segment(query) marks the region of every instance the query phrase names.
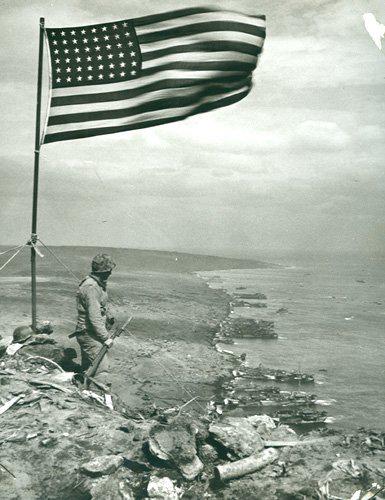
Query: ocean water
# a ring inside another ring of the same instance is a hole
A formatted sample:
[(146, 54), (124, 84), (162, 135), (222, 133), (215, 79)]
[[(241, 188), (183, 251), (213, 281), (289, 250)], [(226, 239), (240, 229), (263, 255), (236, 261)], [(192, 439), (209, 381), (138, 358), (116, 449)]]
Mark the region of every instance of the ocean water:
[[(274, 320), (276, 331), (280, 337), (276, 340), (236, 339), (236, 345), (225, 347), (237, 353), (247, 352), (247, 361), (252, 367), (261, 363), (266, 366), (291, 370), (299, 369), (315, 375), (317, 385), (302, 387), (324, 399), (334, 399), (333, 405), (325, 408), (334, 420), (333, 426), (346, 429), (354, 429), (361, 426), (385, 431), (385, 258), (351, 257), (294, 257), (275, 259), (280, 266), (262, 269), (214, 271), (199, 273), (213, 288), (222, 288), (231, 294), (238, 292), (261, 292), (267, 295), (267, 309), (234, 308), (232, 316)], [(276, 313), (279, 308), (286, 308), (289, 312), (281, 314)], [(243, 285), (246, 290), (235, 290)]]

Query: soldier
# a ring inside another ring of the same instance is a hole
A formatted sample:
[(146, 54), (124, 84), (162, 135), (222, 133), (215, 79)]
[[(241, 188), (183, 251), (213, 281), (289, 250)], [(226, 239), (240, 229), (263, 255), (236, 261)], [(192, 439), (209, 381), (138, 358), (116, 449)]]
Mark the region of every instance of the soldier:
[[(113, 340), (109, 339), (108, 328), (112, 326), (114, 319), (108, 314), (108, 308), (107, 281), (116, 265), (110, 256), (106, 254), (97, 254), (92, 261), (92, 271), (79, 285), (77, 293), (77, 303), (78, 317), (76, 330), (75, 334), (81, 350), (81, 366), (83, 371), (86, 371), (93, 363), (103, 344), (111, 348)], [(109, 362), (107, 356), (105, 356), (99, 367), (95, 378), (106, 384), (106, 374), (109, 370)]]

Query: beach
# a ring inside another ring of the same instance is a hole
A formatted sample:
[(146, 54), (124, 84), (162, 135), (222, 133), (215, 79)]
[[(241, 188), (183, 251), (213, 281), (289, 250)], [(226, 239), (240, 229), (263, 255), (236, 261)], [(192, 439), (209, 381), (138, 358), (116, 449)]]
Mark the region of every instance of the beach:
[[(290, 370), (300, 370), (315, 375), (315, 385), (312, 390), (322, 399), (334, 401), (327, 409), (333, 421), (331, 427), (353, 431), (360, 426), (384, 431), (385, 414), (384, 369), (382, 347), (383, 343), (385, 266), (383, 258), (363, 255), (316, 255), (312, 256), (292, 255), (285, 257), (281, 254), (273, 257), (280, 266), (261, 269), (212, 271), (201, 275), (213, 289), (221, 289), (232, 295), (242, 292), (255, 291), (265, 293), (264, 308), (234, 307), (233, 317), (246, 317), (273, 320), (278, 338), (270, 342), (260, 340), (238, 339), (231, 348), (237, 353), (248, 352), (248, 362), (255, 367), (259, 364)], [(237, 290), (242, 285), (246, 290)]]
[[(262, 262), (165, 252), (139, 251), (134, 250), (61, 247), (54, 250), (62, 261), (80, 278), (87, 274), (92, 256), (98, 251), (105, 251), (113, 255), (118, 265), (108, 285), (111, 308), (118, 320), (133, 315), (128, 331), (118, 338), (110, 352), (111, 364), (111, 380), (114, 390), (132, 409), (133, 413), (149, 411), (153, 405), (164, 407), (182, 404), (196, 397), (202, 398), (201, 405), (194, 403), (196, 410), (200, 411), (215, 392), (215, 382), (229, 370), (221, 355), (211, 347), (211, 339), (220, 322), (229, 312), (229, 297), (222, 291), (213, 291), (194, 273), (199, 270), (228, 269), (236, 267), (265, 266)], [(78, 281), (72, 276), (47, 252), (38, 263), (38, 320), (51, 320), (55, 329), (53, 336), (61, 346), (78, 349), (77, 342), (67, 336), (74, 331), (76, 319), (75, 295)], [(2, 291), (0, 305), (2, 312), (0, 323), (0, 334), (4, 337), (11, 335), (14, 328), (30, 322), (30, 298), (28, 270), (28, 250), (17, 261), (13, 261), (0, 276)]]

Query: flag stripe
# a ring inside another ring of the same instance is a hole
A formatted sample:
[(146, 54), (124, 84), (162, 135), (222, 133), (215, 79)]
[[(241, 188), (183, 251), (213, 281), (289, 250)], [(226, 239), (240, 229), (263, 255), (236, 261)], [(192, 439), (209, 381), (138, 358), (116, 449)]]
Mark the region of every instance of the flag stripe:
[(232, 22), (230, 23), (238, 22), (244, 24), (253, 25), (257, 27), (265, 28), (265, 20), (258, 18), (251, 18), (245, 15), (232, 12), (208, 12), (197, 14), (195, 14), (181, 18), (177, 18), (163, 21), (157, 23), (153, 23), (139, 27), (137, 31), (142, 35), (153, 32), (167, 30), (188, 25), (190, 26), (198, 23), (214, 21), (215, 22)]
[(256, 57), (261, 53), (262, 48), (253, 44), (231, 41), (221, 41), (213, 40), (202, 42), (192, 43), (185, 45), (172, 45), (166, 48), (150, 51), (146, 50), (142, 51), (142, 59), (144, 63), (151, 60), (163, 57), (170, 54), (185, 54), (191, 52), (199, 51), (205, 53), (224, 51), (235, 51), (238, 53), (252, 55)]
[(265, 30), (260, 27), (242, 23), (221, 21), (211, 21), (184, 26), (180, 26), (172, 29), (141, 34), (138, 29), (137, 33), (139, 44), (153, 43), (154, 42), (194, 35), (204, 33), (206, 34), (212, 32), (232, 32), (243, 33), (263, 38), (265, 35)]
[[(181, 120), (193, 115), (206, 112), (235, 103), (243, 99), (249, 92), (249, 88), (243, 92), (221, 98), (217, 100), (204, 103), (196, 107), (192, 106), (189, 110), (179, 108), (160, 113), (159, 112), (153, 113), (153, 116), (139, 117), (139, 121), (128, 124), (120, 125), (115, 125), (107, 127), (91, 128), (62, 131), (52, 131), (45, 136), (44, 143), (49, 143), (57, 141), (83, 138), (132, 130), (155, 126)], [(161, 118), (157, 118), (157, 115), (161, 115)]]
[[(222, 82), (214, 83), (210, 79), (209, 83), (205, 80), (203, 84), (193, 86), (187, 85), (178, 88), (174, 87), (156, 88), (150, 92), (147, 88), (135, 97), (131, 95), (129, 99), (124, 97), (120, 100), (117, 100), (109, 103), (108, 110), (125, 109), (145, 102), (169, 98), (173, 96), (194, 95), (198, 95), (203, 92), (208, 88), (228, 90), (242, 87), (247, 84), (251, 85), (251, 80), (249, 76), (241, 80), (237, 79), (234, 83), (226, 81)], [(50, 116), (60, 116), (69, 114), (86, 113), (97, 111), (106, 111), (106, 104), (98, 100), (91, 103), (87, 103), (54, 107), (51, 110)]]
[[(165, 79), (151, 83), (132, 89), (97, 94), (56, 97), (52, 99), (51, 107), (51, 114), (59, 107), (63, 106), (65, 112), (65, 106), (69, 106), (77, 104), (102, 103), (134, 98), (145, 93), (163, 89), (174, 89), (186, 87), (200, 85), (204, 83), (208, 84), (223, 83), (230, 83), (235, 81), (239, 81), (240, 77), (239, 75), (214, 78), (193, 78)], [(248, 79), (252, 78), (248, 75)]]
[[(139, 26), (144, 26), (178, 18), (182, 19), (184, 17), (200, 14), (206, 14), (218, 12), (222, 12), (224, 11), (219, 11), (213, 8), (203, 8), (198, 7), (194, 8), (190, 8), (182, 9), (175, 11), (167, 12), (159, 14), (151, 15), (133, 19), (133, 22), (137, 28)], [(264, 20), (267, 18), (263, 15), (251, 16), (246, 16), (251, 19), (259, 19)]]
[(245, 33), (239, 33), (235, 31), (213, 31), (206, 33), (200, 33), (188, 36), (181, 37), (177, 39), (160, 40), (156, 42), (148, 43), (143, 43), (141, 46), (141, 52), (143, 55), (149, 52), (156, 51), (162, 49), (168, 49), (180, 45), (184, 45), (202, 42), (208, 42), (221, 40), (226, 42), (237, 43), (241, 42), (250, 44), (255, 46), (262, 47), (264, 41), (263, 37), (252, 35)]
[(247, 74), (251, 73), (255, 66), (255, 62), (252, 64), (231, 60), (229, 61), (208, 61), (200, 62), (178, 61), (142, 70), (142, 77), (145, 78), (145, 77), (155, 75), (159, 72), (171, 70), (176, 70), (180, 72), (183, 77), (183, 71), (192, 71), (196, 72), (205, 71), (213, 71), (217, 72), (228, 71), (236, 71)]
[(206, 8), (194, 7), (196, 8), (187, 8), (153, 15), (145, 16), (138, 18), (133, 19), (135, 26), (143, 26), (173, 19), (182, 18), (184, 17), (202, 13), (209, 13), (214, 11), (214, 9)]
[[(99, 94), (104, 91), (111, 91), (130, 90), (135, 89), (144, 85), (169, 79), (181, 80), (185, 80), (189, 79), (194, 80), (198, 80), (216, 78), (219, 76), (225, 77), (232, 77), (237, 76), (241, 78), (244, 76), (243, 72), (235, 71), (223, 71), (218, 75), (218, 71), (202, 71), (197, 74), (195, 71), (185, 71), (181, 72), (177, 70), (168, 70), (147, 77), (114, 84), (101, 85), (87, 86), (87, 93), (92, 94)], [(53, 89), (52, 94), (54, 98), (62, 96), (64, 97), (80, 95), (84, 94), (85, 90), (83, 87), (74, 87), (72, 88), (67, 88)]]
[[(126, 106), (122, 109), (111, 109), (100, 111), (93, 111), (51, 116), (48, 122), (48, 127), (62, 124), (86, 122), (93, 122), (101, 120), (111, 120), (129, 117), (150, 111), (154, 111), (174, 107), (187, 107), (207, 96), (222, 94), (228, 90), (221, 85), (210, 87), (206, 85), (196, 89), (191, 95), (180, 95), (178, 91), (167, 92), (165, 98), (154, 100), (151, 95), (147, 94), (140, 99), (126, 102)], [(234, 86), (239, 89), (245, 87), (244, 81), (239, 84)]]
[(212, 52), (205, 54), (203, 59), (201, 51), (185, 53), (182, 57), (179, 53), (174, 54), (170, 54), (154, 59), (147, 61), (143, 66), (147, 69), (158, 67), (162, 71), (162, 64), (173, 63), (183, 61), (184, 63), (191, 62), (199, 62), (203, 60), (206, 62), (221, 61), (250, 63), (255, 68), (256, 61), (255, 56), (240, 53), (228, 50), (230, 51)]

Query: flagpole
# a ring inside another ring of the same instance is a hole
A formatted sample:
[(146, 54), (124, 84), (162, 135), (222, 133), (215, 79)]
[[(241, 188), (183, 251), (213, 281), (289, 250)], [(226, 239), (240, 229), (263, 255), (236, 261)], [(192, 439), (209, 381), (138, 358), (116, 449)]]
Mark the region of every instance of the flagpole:
[(35, 332), (37, 319), (36, 280), (36, 252), (34, 246), (37, 242), (37, 216), (38, 194), (39, 169), (40, 149), (40, 130), (41, 108), (42, 81), (43, 59), (44, 26), (45, 22), (45, 18), (40, 18), (38, 67), (37, 88), (36, 117), (35, 139), (34, 162), (33, 194), (32, 215), (31, 238), (31, 290), (32, 312), (32, 328)]

